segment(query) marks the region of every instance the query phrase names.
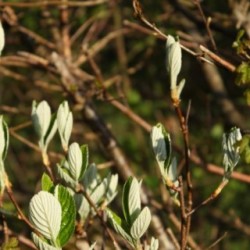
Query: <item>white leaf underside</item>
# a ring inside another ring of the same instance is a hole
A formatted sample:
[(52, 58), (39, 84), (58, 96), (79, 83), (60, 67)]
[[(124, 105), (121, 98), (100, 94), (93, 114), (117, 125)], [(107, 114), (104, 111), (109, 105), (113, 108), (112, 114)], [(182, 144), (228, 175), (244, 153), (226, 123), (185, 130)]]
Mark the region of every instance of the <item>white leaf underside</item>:
[(135, 239), (140, 239), (141, 237), (146, 231), (151, 221), (151, 215), (150, 211), (148, 207), (145, 207), (141, 212), (134, 222), (130, 230), (130, 232), (131, 236)]
[(141, 208), (140, 191), (140, 186), (136, 178), (133, 178), (132, 182), (131, 182), (128, 199), (128, 207), (130, 216), (132, 216), (132, 217), (136, 215), (140, 212)]
[(73, 178), (77, 181), (79, 178), (81, 173), (82, 165), (82, 153), (79, 145), (77, 144), (79, 143), (72, 143), (69, 148), (68, 155), (68, 160), (70, 173)]
[(45, 191), (40, 191), (39, 193), (34, 196), (33, 197), (30, 203), (29, 208), (29, 216), (31, 221), (36, 228), (42, 235), (48, 239), (55, 241), (57, 237), (60, 230), (61, 220), (61, 215), (62, 213), (61, 206), (58, 200), (51, 194)]

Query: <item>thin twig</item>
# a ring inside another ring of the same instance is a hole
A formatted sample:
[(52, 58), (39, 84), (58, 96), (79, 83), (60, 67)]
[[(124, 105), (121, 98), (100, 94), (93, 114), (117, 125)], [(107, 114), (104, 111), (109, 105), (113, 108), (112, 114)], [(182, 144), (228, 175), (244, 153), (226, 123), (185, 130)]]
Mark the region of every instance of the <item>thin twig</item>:
[(18, 204), (14, 196), (11, 186), (11, 184), (8, 180), (7, 175), (6, 178), (6, 190), (9, 197), (12, 202), (17, 210), (18, 214), (20, 219), (24, 221), (30, 228), (30, 229), (38, 235), (40, 235), (40, 234), (36, 229), (30, 222), (26, 216), (24, 214)]
[(197, 206), (191, 210), (191, 211), (187, 213), (187, 216), (189, 216), (196, 212), (199, 208), (207, 204), (211, 201), (218, 197), (221, 192), (223, 189), (228, 183), (228, 179), (224, 179), (216, 189), (207, 199), (202, 202)]
[(234, 65), (220, 57), (216, 54), (211, 51), (202, 45), (200, 45), (200, 47), (201, 51), (208, 55), (211, 58), (218, 63), (223, 66), (227, 69), (232, 72), (235, 72), (236, 68)]
[[(3, 7), (7, 6), (19, 8), (36, 8), (52, 6), (61, 6), (65, 5), (65, 3), (61, 1), (54, 1), (50, 0), (52, 1), (25, 2), (0, 2), (0, 7), (5, 6)], [(67, 2), (67, 6), (70, 7), (86, 7), (93, 6), (97, 5), (102, 4), (109, 1), (110, 0), (94, 0), (90, 1), (86, 1), (82, 2), (78, 1), (71, 1)]]
[(194, 0), (195, 5), (196, 4), (201, 15), (206, 28), (207, 32), (208, 35), (212, 46), (215, 51), (217, 51), (217, 49), (216, 44), (211, 31), (210, 27), (211, 19), (210, 17), (207, 19), (201, 6), (200, 1), (201, 0)]
[(109, 236), (112, 241), (115, 248), (115, 249), (120, 250), (122, 250), (121, 249), (118, 244), (113, 235), (109, 229), (107, 225), (103, 219), (102, 213), (98, 210), (91, 198), (86, 191), (83, 186), (80, 186), (78, 192), (82, 194), (85, 197), (89, 204), (94, 210), (97, 215), (97, 216), (102, 224), (102, 225), (105, 229)]
[(221, 236), (213, 243), (208, 247), (204, 250), (214, 249), (215, 246), (227, 236), (227, 232), (226, 232)]
[(186, 208), (185, 202), (184, 191), (183, 183), (181, 175), (178, 180), (179, 180), (179, 182), (180, 194), (179, 192), (180, 197), (181, 215), (181, 250), (184, 250), (186, 248), (187, 234), (187, 220), (185, 208)]

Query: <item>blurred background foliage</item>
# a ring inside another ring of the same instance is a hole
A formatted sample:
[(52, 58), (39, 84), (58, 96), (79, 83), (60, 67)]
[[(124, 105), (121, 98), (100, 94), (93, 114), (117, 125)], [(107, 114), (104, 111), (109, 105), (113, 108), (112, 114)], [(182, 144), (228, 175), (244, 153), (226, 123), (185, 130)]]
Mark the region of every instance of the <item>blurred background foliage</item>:
[[(144, 31), (145, 25), (135, 18), (131, 1), (104, 1), (104, 3), (88, 7), (68, 7), (68, 25), (70, 37), (75, 36), (70, 48), (71, 55), (64, 54), (62, 29), (64, 25), (61, 20), (61, 9), (57, 5), (26, 7), (21, 5), (22, 1), (9, 0), (1, 1), (2, 21), (6, 35), (6, 44), (0, 62), (0, 109), (11, 128), (30, 121), (30, 116), (32, 100), (47, 100), (55, 111), (62, 100), (69, 100), (74, 113), (74, 128), (72, 141), (89, 144), (90, 150), (90, 161), (99, 164), (112, 160), (97, 135), (84, 121), (77, 105), (67, 91), (62, 87), (60, 74), (55, 70), (51, 62), (51, 53), (55, 51), (64, 56), (65, 60), (95, 77), (91, 80), (83, 81), (85, 86), (78, 86), (86, 100), (90, 101), (113, 134), (124, 152), (133, 171), (138, 178), (143, 178), (143, 183), (152, 191), (154, 199), (161, 203), (162, 199), (159, 175), (150, 144), (150, 134), (113, 105), (109, 99), (113, 98), (127, 107), (151, 125), (162, 122), (170, 133), (176, 148), (183, 150), (181, 130), (171, 102), (165, 66), (165, 41), (159, 39), (148, 29)], [(186, 113), (190, 102), (189, 126), (191, 151), (200, 156), (204, 162), (211, 163), (220, 166), (222, 162), (221, 140), (223, 132), (236, 125), (247, 131), (250, 124), (249, 107), (244, 93), (247, 89), (247, 84), (236, 85), (237, 74), (226, 69), (220, 65), (210, 66), (198, 59), (201, 52), (198, 45), (202, 44), (212, 50), (211, 43), (201, 16), (195, 1), (179, 0), (153, 1), (141, 0), (144, 15), (164, 33), (179, 36), (184, 45), (198, 53), (195, 57), (183, 51), (183, 64), (181, 75), (187, 79), (182, 98), (182, 110)], [(199, 210), (193, 215), (191, 233), (194, 239), (202, 249), (210, 245), (222, 236), (226, 236), (212, 249), (248, 249), (250, 245), (250, 220), (249, 215), (250, 201), (248, 195), (250, 184), (239, 180), (232, 179), (219, 198)], [(240, 29), (245, 30), (244, 39), (249, 42), (250, 10), (248, 1), (224, 1), (209, 0), (200, 2), (206, 16), (211, 18), (211, 30), (217, 48), (214, 52), (237, 67), (243, 62), (249, 63), (249, 45), (244, 49), (248, 56), (240, 54), (232, 46)], [(40, 154), (12, 136), (7, 162), (7, 169), (16, 197), (22, 208), (26, 211), (28, 203), (34, 192), (39, 190), (39, 183), (43, 169)], [(212, 193), (222, 177), (210, 172), (203, 166), (191, 162), (194, 191), (194, 204), (198, 204)], [(84, 53), (92, 53), (93, 48), (104, 41), (104, 46), (92, 55), (101, 72), (103, 83), (96, 77), (90, 62), (86, 60), (82, 63), (76, 63)], [(21, 234), (30, 235), (23, 224), (11, 216), (7, 219), (9, 228)], [(31, 124), (17, 131), (22, 136), (32, 143), (38, 142)], [(236, 171), (250, 175), (249, 164), (245, 163), (243, 158)], [(50, 147), (51, 151), (60, 152), (59, 138), (56, 138)], [(50, 45), (43, 44), (30, 35), (27, 30), (44, 38)], [(36, 55), (45, 60), (44, 64), (35, 62), (30, 55)], [(3, 207), (14, 209), (6, 197)], [(174, 153), (180, 161), (183, 157), (178, 150)], [(168, 219), (164, 218), (165, 227), (172, 226)], [(25, 3), (34, 4), (41, 1), (30, 0)], [(83, 31), (76, 37), (79, 27), (84, 27)], [(19, 6), (8, 6), (7, 3), (19, 3)], [(247, 10), (241, 11), (242, 6), (247, 6)], [(178, 231), (173, 228), (174, 233), (178, 237)], [(116, 172), (115, 168), (111, 166), (111, 171)], [(137, 24), (139, 28), (135, 28), (132, 24)], [(113, 206), (118, 206), (119, 202), (115, 202)], [(219, 77), (220, 86), (216, 82)], [(178, 216), (178, 209), (170, 208), (175, 210)], [(106, 98), (107, 92), (110, 96)], [(213, 71), (207, 68), (212, 67)]]

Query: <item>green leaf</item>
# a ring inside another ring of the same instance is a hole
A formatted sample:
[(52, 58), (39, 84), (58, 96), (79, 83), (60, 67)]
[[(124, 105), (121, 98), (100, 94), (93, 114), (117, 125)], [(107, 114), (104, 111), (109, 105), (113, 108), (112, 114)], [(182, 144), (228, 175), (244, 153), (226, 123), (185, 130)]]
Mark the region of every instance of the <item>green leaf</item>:
[(20, 250), (20, 248), (18, 246), (19, 242), (18, 244), (18, 239), (14, 237), (11, 237), (7, 242), (3, 243), (3, 245), (1, 247), (2, 250)]
[(32, 238), (35, 244), (39, 250), (60, 250), (63, 249), (59, 247), (55, 247), (50, 245), (37, 236), (35, 233), (32, 233)]
[(55, 189), (55, 195), (58, 200), (59, 200), (62, 210), (62, 217), (60, 231), (57, 240), (59, 242), (60, 246), (64, 246), (68, 241), (74, 232), (76, 215), (76, 210), (75, 203), (73, 198), (67, 189), (61, 185), (57, 185)]
[(127, 232), (128, 228), (128, 224), (127, 226), (126, 222), (122, 221), (120, 217), (112, 211), (109, 209), (107, 209), (107, 215), (110, 220), (110, 221), (116, 232), (120, 234), (125, 240), (133, 246), (133, 240), (129, 234)]
[(83, 179), (82, 178), (88, 166), (89, 162), (89, 152), (88, 145), (83, 145), (81, 146), (82, 158), (82, 166), (80, 174), (79, 179)]
[(45, 173), (43, 173), (41, 183), (42, 189), (43, 191), (52, 192), (53, 188), (54, 188), (54, 184), (50, 177)]
[(46, 238), (50, 240), (56, 245), (55, 241), (59, 233), (61, 224), (61, 219), (62, 211), (61, 206), (59, 202), (51, 193), (44, 191), (40, 191), (39, 193), (34, 196), (33, 197), (30, 202), (29, 207), (29, 216), (32, 223), (41, 234)]
[(45, 148), (47, 148), (50, 142), (55, 134), (57, 129), (56, 114), (53, 114), (51, 117), (50, 123), (47, 131), (45, 136), (44, 137), (43, 141), (44, 141)]
[(222, 144), (224, 156), (223, 158), (224, 172), (224, 178), (229, 179), (230, 176), (234, 168), (237, 164), (240, 159), (240, 155), (239, 152), (240, 148), (236, 143), (240, 142), (242, 138), (242, 136), (239, 128), (234, 127), (231, 130), (228, 134), (223, 134)]
[(151, 221), (151, 215), (150, 211), (148, 207), (145, 207), (141, 212), (137, 218), (135, 220), (130, 230), (130, 233), (133, 238), (137, 240), (139, 240), (144, 233), (145, 233), (148, 228), (149, 225)]
[(129, 177), (127, 181), (126, 182), (123, 187), (122, 202), (123, 213), (126, 221), (130, 226), (131, 221), (130, 221), (129, 204), (129, 192), (130, 188), (133, 178), (134, 177)]
[(250, 85), (250, 62), (243, 62), (237, 67), (236, 71), (237, 73), (236, 80), (236, 84), (240, 86), (243, 85)]
[(8, 127), (5, 121), (4, 120), (2, 114), (0, 117), (0, 156), (1, 160), (4, 160), (6, 157), (9, 144), (9, 132)]

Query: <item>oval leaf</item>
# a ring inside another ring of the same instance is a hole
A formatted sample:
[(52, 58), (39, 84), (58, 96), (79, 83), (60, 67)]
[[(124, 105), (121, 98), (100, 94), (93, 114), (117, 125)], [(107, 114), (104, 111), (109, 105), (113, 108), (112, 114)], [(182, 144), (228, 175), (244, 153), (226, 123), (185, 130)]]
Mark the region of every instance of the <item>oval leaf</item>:
[(51, 192), (54, 187), (54, 185), (50, 177), (45, 173), (43, 173), (41, 182), (42, 190), (44, 191)]
[(140, 185), (136, 178), (133, 178), (130, 186), (128, 200), (128, 205), (130, 220), (131, 224), (132, 224), (134, 220), (140, 212), (141, 210), (140, 190)]
[(146, 231), (151, 221), (151, 215), (150, 211), (148, 207), (145, 207), (141, 212), (134, 222), (130, 230), (130, 233), (133, 238), (137, 240), (141, 238), (141, 237)]
[(38, 134), (39, 138), (43, 138), (46, 134), (48, 130), (50, 124), (51, 116), (51, 111), (50, 107), (46, 101), (39, 102), (38, 106), (34, 100), (32, 107), (32, 119), (36, 130)]
[(57, 121), (58, 129), (61, 141), (62, 146), (65, 151), (69, 150), (68, 149), (68, 144), (70, 136), (72, 131), (73, 123), (73, 117), (72, 112), (70, 112), (68, 103), (67, 101), (63, 101), (65, 102), (61, 103), (58, 109), (57, 116)]
[(79, 178), (81, 174), (82, 170), (82, 154), (81, 149), (78, 143), (75, 142), (70, 145), (68, 153), (68, 158), (69, 168), (70, 174), (75, 181), (77, 181)]
[(62, 210), (59, 201), (51, 194), (45, 191), (40, 191), (39, 193), (34, 196), (31, 200), (29, 207), (29, 216), (31, 221), (39, 232), (46, 238), (55, 241), (57, 237), (60, 230)]
[(57, 198), (61, 205), (62, 211), (62, 217), (60, 231), (57, 240), (59, 242), (60, 246), (64, 246), (67, 243), (74, 231), (75, 225), (76, 213), (76, 209), (74, 199), (66, 188), (60, 185), (57, 185), (55, 189), (55, 197)]

